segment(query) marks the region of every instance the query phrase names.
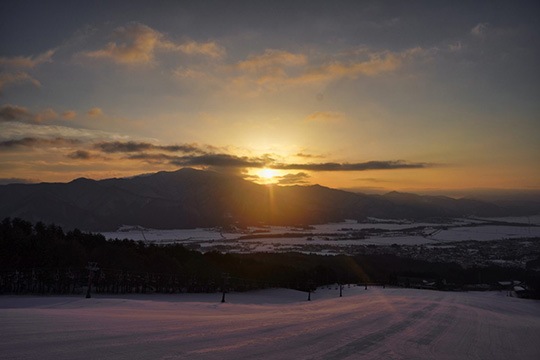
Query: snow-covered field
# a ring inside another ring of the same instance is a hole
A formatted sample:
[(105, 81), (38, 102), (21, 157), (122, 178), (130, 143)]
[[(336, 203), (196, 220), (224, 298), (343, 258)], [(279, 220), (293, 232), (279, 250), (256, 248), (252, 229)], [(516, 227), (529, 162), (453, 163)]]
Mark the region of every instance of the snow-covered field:
[(462, 293), (393, 288), (381, 288), (345, 287), (343, 298), (338, 297), (338, 289), (320, 288), (312, 295), (312, 302), (305, 301), (308, 294), (292, 290), (273, 289), (247, 293), (227, 293), (227, 303), (220, 303), (221, 294), (144, 295), (120, 297), (95, 296), (91, 299), (76, 297), (0, 297), (0, 358), (8, 359), (360, 359), (540, 359), (540, 301), (509, 298), (504, 292)]
[[(107, 239), (128, 239), (158, 244), (180, 243), (202, 251), (254, 252), (259, 251), (298, 251), (312, 253), (354, 254), (355, 246), (376, 245), (388, 246), (393, 244), (406, 245), (439, 244), (443, 242), (449, 242), (475, 240), (480, 241), (540, 237), (540, 216), (533, 217), (485, 219), (472, 218), (466, 219), (454, 219), (450, 222), (438, 224), (374, 219), (366, 223), (358, 223), (354, 221), (310, 226), (306, 228), (298, 228), (279, 226), (270, 226), (259, 228), (252, 227), (235, 233), (221, 232), (217, 229), (196, 229), (164, 230), (146, 229), (136, 226), (127, 226), (116, 232), (102, 232)], [(517, 227), (515, 223), (522, 224)]]

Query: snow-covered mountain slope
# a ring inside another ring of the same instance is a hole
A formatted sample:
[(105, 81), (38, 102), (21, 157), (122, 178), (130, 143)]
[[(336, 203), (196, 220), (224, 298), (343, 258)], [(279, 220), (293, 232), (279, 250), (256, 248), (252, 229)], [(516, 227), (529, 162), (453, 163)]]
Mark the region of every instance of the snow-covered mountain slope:
[(275, 289), (246, 293), (227, 294), (227, 303), (220, 303), (221, 294), (195, 294), (106, 297), (95, 296), (91, 299), (76, 297), (0, 297), (0, 347), (3, 359), (241, 359), (523, 359), (537, 359), (540, 352), (540, 305), (538, 301), (512, 298), (501, 292), (471, 293), (440, 292), (392, 288), (381, 288), (345, 287), (343, 298), (335, 287), (318, 289), (307, 302), (307, 294), (291, 290)]

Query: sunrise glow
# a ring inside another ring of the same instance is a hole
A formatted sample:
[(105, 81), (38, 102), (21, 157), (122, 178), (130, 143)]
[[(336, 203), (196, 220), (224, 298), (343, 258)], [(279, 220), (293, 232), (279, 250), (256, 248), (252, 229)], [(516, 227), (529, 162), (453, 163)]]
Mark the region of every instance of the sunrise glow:
[(270, 180), (275, 176), (276, 176), (278, 172), (275, 170), (266, 168), (259, 171), (259, 176), (265, 180)]
[[(250, 181), (288, 185), (322, 185), (330, 187), (374, 192), (473, 189), (540, 189), (540, 163), (538, 83), (536, 76), (540, 53), (532, 39), (539, 37), (539, 26), (533, 10), (509, 3), (499, 10), (447, 8), (443, 14), (436, 3), (396, 9), (389, 3), (344, 2), (341, 6), (323, 5), (305, 8), (303, 3), (294, 2), (284, 7), (261, 3), (256, 6), (216, 4), (208, 7), (175, 2), (158, 9), (150, 2), (131, 9), (128, 17), (121, 6), (108, 8), (106, 3), (83, 10), (71, 3), (40, 5), (39, 16), (32, 16), (31, 6), (12, 2), (3, 7), (0, 64), (0, 183), (54, 181), (68, 181), (80, 177), (101, 179), (189, 167), (236, 174)], [(70, 22), (52, 20), (69, 14)], [(444, 28), (435, 22), (444, 17)]]

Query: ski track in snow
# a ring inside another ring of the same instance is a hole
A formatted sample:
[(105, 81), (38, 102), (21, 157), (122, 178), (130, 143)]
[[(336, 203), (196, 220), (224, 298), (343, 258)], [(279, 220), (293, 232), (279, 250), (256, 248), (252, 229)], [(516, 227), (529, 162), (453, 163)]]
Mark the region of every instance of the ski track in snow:
[(540, 355), (540, 301), (509, 298), (503, 292), (469, 293), (443, 292), (410, 289), (346, 287), (342, 298), (338, 297), (339, 290), (320, 288), (312, 295), (312, 302), (306, 301), (306, 293), (282, 289), (261, 290), (256, 292), (227, 294), (227, 303), (219, 304), (220, 294), (94, 296), (91, 300), (77, 297), (0, 296), (0, 354), (2, 359), (358, 359), (538, 359)]

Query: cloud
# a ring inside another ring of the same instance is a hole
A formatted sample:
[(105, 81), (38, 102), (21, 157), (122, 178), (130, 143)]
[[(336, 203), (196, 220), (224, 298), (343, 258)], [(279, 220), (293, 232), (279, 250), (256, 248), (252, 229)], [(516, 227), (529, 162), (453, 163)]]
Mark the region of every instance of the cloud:
[(98, 108), (91, 108), (93, 109), (89, 109), (87, 113), (88, 116), (93, 118), (98, 117), (100, 117), (104, 115), (102, 109)]
[(42, 86), (40, 82), (27, 73), (23, 72), (18, 72), (12, 73), (6, 72), (2, 72), (0, 75), (0, 94), (5, 87), (11, 84), (30, 83), (37, 87), (41, 87)]
[(42, 87), (41, 83), (36, 79), (25, 71), (20, 71), (21, 69), (30, 70), (43, 63), (52, 61), (52, 56), (56, 50), (50, 50), (35, 57), (25, 57), (21, 56), (13, 57), (0, 57), (0, 68), (5, 69), (0, 75), (0, 94), (6, 86), (13, 84), (20, 84), (29, 83), (37, 87)]
[(268, 162), (268, 158), (253, 158), (228, 154), (204, 154), (206, 155), (192, 156), (183, 156), (171, 161), (171, 164), (179, 166), (201, 166), (224, 167), (251, 168), (258, 168), (265, 167)]
[(225, 55), (226, 52), (224, 48), (220, 46), (213, 42), (200, 43), (193, 41), (189, 41), (179, 45), (175, 45), (169, 42), (164, 42), (161, 44), (164, 48), (178, 51), (182, 52), (188, 55), (203, 55), (208, 56), (214, 58), (220, 58)]
[(71, 110), (70, 110), (62, 113), (62, 118), (67, 119), (72, 119), (76, 117), (77, 113), (75, 111)]
[(325, 163), (288, 164), (275, 164), (269, 165), (272, 169), (287, 170), (327, 171), (355, 171), (378, 170), (410, 169), (416, 169), (425, 168), (431, 165), (424, 163), (410, 163), (399, 160), (397, 161), (371, 161), (360, 163), (335, 163), (331, 162)]
[(346, 117), (344, 113), (338, 112), (322, 111), (318, 111), (320, 112), (315, 112), (311, 114), (304, 119), (304, 122), (324, 122), (329, 123), (342, 121), (347, 118)]
[(202, 153), (203, 151), (195, 144), (171, 145), (157, 145), (145, 142), (138, 142), (130, 141), (126, 142), (116, 141), (110, 141), (108, 142), (105, 141), (94, 144), (94, 148), (106, 153), (127, 153), (140, 152), (154, 150), (159, 150), (171, 152), (196, 153)]
[(84, 150), (78, 150), (65, 155), (69, 158), (74, 159), (85, 160), (89, 160), (95, 157), (93, 154), (88, 151)]
[(263, 168), (267, 164), (274, 160), (267, 157), (252, 157), (240, 156), (229, 154), (211, 154), (193, 155), (177, 156), (160, 153), (155, 153), (151, 154), (147, 153), (140, 153), (136, 154), (130, 155), (125, 159), (136, 160), (142, 160), (151, 163), (165, 163), (177, 166), (185, 166), (223, 168)]
[(448, 45), (448, 50), (449, 48), (450, 52), (457, 52), (461, 50), (462, 50), (463, 46), (461, 42), (459, 41), (454, 44), (452, 44)]
[(124, 64), (145, 65), (154, 63), (156, 51), (177, 51), (189, 55), (203, 55), (215, 58), (219, 58), (225, 54), (224, 48), (213, 42), (201, 43), (193, 41), (188, 41), (182, 44), (175, 44), (174, 42), (167, 40), (163, 34), (143, 24), (132, 24), (125, 27), (120, 27), (115, 30), (111, 37), (118, 40), (107, 43), (104, 49), (79, 53), (87, 58), (102, 59), (108, 59), (113, 61), (118, 64)]
[(304, 153), (299, 152), (301, 153), (296, 153), (295, 156), (303, 158), (324, 158), (324, 156), (320, 155), (316, 155)]
[(238, 62), (232, 68), (233, 77), (228, 80), (231, 88), (245, 95), (257, 95), (261, 89), (277, 90), (284, 86), (300, 86), (324, 84), (344, 79), (356, 79), (362, 76), (375, 77), (390, 74), (414, 59), (429, 57), (434, 51), (416, 47), (401, 52), (381, 51), (371, 51), (366, 48), (332, 54), (322, 54), (312, 53), (309, 57), (305, 54), (293, 53), (280, 50), (267, 49), (262, 55), (250, 55), (246, 60)]
[[(142, 151), (151, 150), (163, 150), (174, 147), (170, 146), (159, 146), (146, 143), (129, 143), (118, 143), (118, 148), (113, 144), (111, 148), (107, 146), (103, 147), (97, 145), (102, 151), (111, 153), (114, 152), (135, 153), (128, 156), (126, 159), (137, 160), (141, 160), (153, 163), (164, 163), (177, 166), (240, 168), (269, 168), (279, 170), (331, 171), (356, 171), (379, 170), (416, 169), (420, 169), (427, 168), (434, 165), (425, 163), (413, 163), (400, 160), (394, 161), (371, 161), (359, 163), (339, 163), (335, 162), (319, 163), (280, 163), (270, 156), (251, 157), (245, 156), (240, 156), (224, 153), (203, 153), (200, 155), (190, 155), (178, 156), (161, 153), (147, 153)], [(283, 181), (287, 181), (285, 177)]]
[(484, 35), (488, 27), (488, 23), (480, 23), (471, 29), (471, 34), (475, 36), (480, 37)]
[[(269, 168), (279, 170), (331, 171), (356, 171), (377, 170), (420, 169), (432, 166), (433, 164), (408, 162), (403, 160), (387, 161), (371, 161), (359, 163), (340, 163), (336, 162), (316, 163), (285, 163), (279, 162), (270, 154), (259, 156), (240, 156), (228, 153), (216, 153), (214, 148), (207, 146), (200, 146), (196, 144), (168, 145), (156, 145), (148, 142), (120, 141), (101, 141), (93, 144), (93, 148), (107, 154), (118, 153), (130, 154), (123, 159), (146, 161), (150, 163), (158, 163), (179, 166), (184, 166), (226, 168)], [(322, 157), (308, 154), (299, 153), (294, 156), (308, 158), (318, 158)], [(166, 153), (182, 153), (185, 155), (175, 155)], [(283, 181), (293, 181), (289, 178), (283, 178)]]
[(14, 139), (2, 141), (0, 143), (0, 150), (8, 150), (13, 148), (22, 147), (31, 147), (31, 148), (43, 146), (55, 146), (68, 147), (76, 145), (81, 143), (81, 141), (76, 139), (63, 138), (59, 137), (55, 138), (46, 138), (28, 137), (18, 139)]
[(46, 121), (58, 118), (58, 114), (54, 110), (50, 109), (46, 109), (40, 113), (35, 114), (28, 110), (27, 108), (15, 105), (8, 104), (0, 106), (0, 122), (12, 122), (12, 121), (29, 123), (34, 124), (39, 124)]
[(260, 55), (252, 55), (248, 56), (248, 59), (237, 63), (235, 66), (238, 69), (253, 72), (268, 71), (269, 68), (275, 68), (287, 66), (294, 66), (305, 65), (307, 62), (307, 57), (302, 54), (294, 54), (286, 51), (271, 49), (266, 49), (264, 53)]
[(377, 183), (386, 183), (390, 181), (388, 180), (387, 180), (376, 178), (357, 178), (352, 180), (357, 181), (370, 182)]
[(52, 109), (46, 109), (40, 113), (36, 115), (36, 118), (39, 124), (40, 123), (43, 121), (46, 121), (59, 118), (58, 117), (58, 114)]
[(9, 105), (4, 105), (0, 106), (0, 121), (4, 122), (7, 121), (18, 121), (34, 123), (38, 122), (34, 115), (30, 113), (30, 112), (27, 108), (15, 105), (11, 105), (7, 104)]
[(48, 62), (52, 62), (52, 56), (55, 52), (55, 50), (49, 50), (35, 57), (27, 57), (19, 56), (10, 58), (6, 57), (0, 57), (0, 66), (7, 68), (24, 69), (31, 69), (42, 63)]
[(38, 183), (41, 181), (38, 179), (18, 178), (0, 178), (0, 185), (15, 184), (25, 184)]
[(290, 173), (282, 176), (276, 176), (273, 178), (278, 179), (278, 184), (281, 185), (286, 185), (305, 184), (309, 182), (305, 180), (310, 177), (307, 173), (303, 172), (301, 172), (294, 174)]
[(333, 81), (343, 78), (357, 79), (359, 75), (374, 76), (393, 71), (401, 66), (406, 53), (400, 54), (396, 54), (389, 52), (382, 52), (380, 53), (373, 53), (369, 55), (369, 60), (364, 61), (342, 62), (336, 61), (316, 67), (309, 68), (305, 73), (299, 76), (289, 79), (290, 83), (305, 84)]

